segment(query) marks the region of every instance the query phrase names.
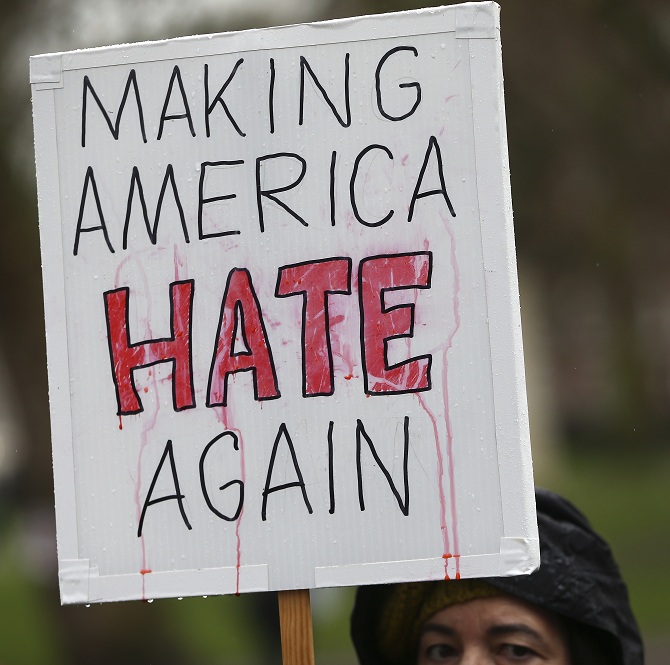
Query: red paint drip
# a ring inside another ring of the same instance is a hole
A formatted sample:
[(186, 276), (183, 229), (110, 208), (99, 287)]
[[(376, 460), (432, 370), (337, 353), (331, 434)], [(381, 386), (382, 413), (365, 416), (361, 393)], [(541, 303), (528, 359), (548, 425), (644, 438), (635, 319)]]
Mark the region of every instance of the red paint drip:
[[(451, 529), (453, 536), (453, 550), (450, 540), (446, 514), (447, 512), (444, 479), (445, 462), (440, 441), (437, 419), (427, 406), (421, 393), (417, 393), (417, 397), (421, 406), (429, 417), (433, 427), (436, 448), (437, 464), (437, 475), (439, 492), (440, 512), (440, 526), (445, 554), (443, 554), (445, 579), (451, 579), (448, 570), (449, 560), (453, 558), (455, 563), (455, 578), (460, 579), (460, 562), (458, 530), (458, 520), (456, 506), (455, 477), (453, 450), (453, 426), (450, 415), (450, 408), (448, 378), (448, 355), (453, 343), (454, 338), (460, 327), (459, 295), (460, 291), (460, 273), (456, 253), (454, 232), (446, 218), (442, 217), (447, 232), (450, 238), (450, 258), (454, 273), (454, 288), (452, 300), (454, 324), (443, 347), (442, 362), (443, 369), (442, 378), (442, 384), (444, 404), (444, 414), (446, 429), (446, 466), (449, 479), (450, 492), (449, 496)], [(428, 250), (428, 244), (426, 240), (424, 249)]]
[(444, 579), (447, 580), (453, 579), (449, 576), (448, 567), (449, 559), (454, 559), (456, 567), (456, 572), (454, 576), (454, 579), (461, 579), (460, 568), (460, 564), (459, 562), (461, 554), (443, 554), (442, 557), (445, 561), (445, 575)]
[(119, 430), (123, 430), (123, 426), (122, 417), (123, 416), (119, 415), (119, 424), (118, 426)]
[[(450, 577), (448, 571), (449, 560), (454, 555), (446, 553), (451, 549), (450, 539), (446, 516), (446, 499), (444, 487), (444, 459), (441, 445), (440, 444), (440, 434), (436, 416), (428, 407), (421, 393), (417, 393), (417, 397), (420, 405), (429, 417), (433, 428), (437, 461), (437, 472), (440, 512), (440, 527), (445, 555), (441, 555), (444, 560), (444, 579), (449, 581)], [(446, 360), (446, 352), (443, 359), (444, 367), (444, 373), (446, 376), (447, 370)], [(428, 242), (424, 248), (428, 251)], [(445, 410), (449, 406), (445, 403)], [(449, 417), (446, 411), (444, 416)], [(415, 305), (417, 297), (415, 294)]]
[(454, 555), (448, 554), (443, 554), (442, 557), (445, 561), (445, 572), (444, 579), (447, 580), (447, 581), (451, 579), (448, 573), (448, 564), (449, 560)]
[[(244, 505), (243, 503), (240, 513), (236, 522), (235, 532), (236, 536), (236, 590), (235, 595), (240, 596), (240, 578), (241, 556), (241, 547), (240, 526), (244, 511)], [(240, 472), (242, 483), (246, 483), (244, 448), (241, 432), (239, 430), (235, 430), (238, 436), (240, 451)]]
[[(427, 406), (421, 393), (417, 393), (417, 397), (421, 406), (428, 416), (432, 424), (433, 428), (437, 460), (437, 474), (440, 509), (440, 527), (445, 553), (451, 549), (448, 527), (446, 521), (446, 498), (444, 488), (444, 460), (440, 440), (439, 430), (436, 417)], [(448, 573), (448, 561), (452, 554), (444, 554), (445, 564), (444, 568), (445, 574), (445, 579), (450, 579)]]
[[(238, 436), (238, 440), (240, 455), (240, 473), (242, 484), (246, 483), (245, 458), (243, 438), (240, 430), (233, 427), (231, 424), (224, 407), (215, 409), (216, 417), (226, 430), (234, 432)], [(242, 552), (240, 529), (245, 507), (243, 503), (240, 513), (236, 521), (235, 529), (236, 545), (236, 577), (235, 596), (240, 596), (240, 575)]]
[(145, 580), (144, 576), (153, 572), (151, 569), (146, 569), (144, 568), (139, 571), (142, 576), (142, 602), (148, 603), (152, 602), (152, 599), (147, 599), (145, 591)]
[(180, 280), (180, 269), (183, 265), (183, 261), (178, 251), (178, 247), (175, 243), (173, 251), (174, 273), (175, 282)]
[[(448, 349), (451, 346), (452, 334), (449, 339), (448, 345), (444, 352), (444, 365), (445, 369), (443, 379), (443, 391), (445, 406), (445, 416), (447, 431), (447, 468), (449, 476), (451, 520), (453, 535), (453, 543), (454, 549), (457, 553), (459, 549), (457, 522), (456, 499), (454, 466), (453, 451), (453, 427), (449, 413), (449, 395), (447, 383), (447, 362), (446, 358)], [(456, 579), (460, 579), (460, 554), (454, 554), (456, 569)], [(460, 322), (457, 316), (457, 320), (456, 331)]]
[[(155, 427), (157, 420), (160, 407), (160, 400), (157, 399), (155, 410), (144, 423), (141, 434), (140, 445), (140, 449), (137, 462), (137, 477), (135, 485), (135, 497), (134, 495), (138, 524), (141, 517), (142, 505), (141, 497), (142, 473), (142, 456), (148, 444), (148, 433)], [(141, 542), (141, 567), (140, 572), (142, 576), (142, 600), (146, 602), (145, 579), (145, 575), (153, 571), (147, 566), (147, 555), (145, 537), (143, 533), (140, 538)], [(151, 374), (154, 384), (154, 392), (156, 395), (158, 389), (156, 376)], [(151, 336), (152, 334), (149, 324), (147, 322), (147, 336)]]
[(447, 451), (450, 494), (451, 519), (453, 534), (454, 555), (456, 568), (456, 579), (460, 579), (460, 552), (458, 533), (458, 522), (456, 506), (455, 478), (453, 452), (453, 427), (450, 416), (449, 405), (448, 372), (448, 362), (447, 355), (452, 346), (454, 338), (460, 327), (460, 311), (459, 307), (460, 281), (460, 271), (456, 254), (456, 242), (454, 230), (443, 216), (446, 229), (450, 237), (450, 257), (454, 272), (454, 288), (452, 300), (454, 319), (454, 326), (449, 336), (443, 354), (443, 362), (444, 370), (442, 379), (447, 431)]

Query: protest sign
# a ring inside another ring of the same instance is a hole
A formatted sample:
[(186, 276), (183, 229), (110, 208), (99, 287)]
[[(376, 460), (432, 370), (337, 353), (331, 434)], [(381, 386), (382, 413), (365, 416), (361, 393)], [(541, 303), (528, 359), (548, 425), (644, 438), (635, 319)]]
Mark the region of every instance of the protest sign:
[(346, 20), (35, 56), (31, 61), (47, 335), (61, 595), (65, 603), (289, 589), (529, 572), (538, 562), (506, 144), (497, 4), (480, 3)]

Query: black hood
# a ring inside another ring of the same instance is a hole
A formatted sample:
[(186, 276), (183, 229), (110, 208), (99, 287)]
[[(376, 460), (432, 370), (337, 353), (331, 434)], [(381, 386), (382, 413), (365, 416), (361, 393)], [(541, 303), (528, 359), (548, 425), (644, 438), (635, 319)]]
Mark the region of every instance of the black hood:
[[(627, 590), (608, 544), (595, 533), (586, 518), (570, 502), (549, 491), (537, 489), (536, 499), (541, 556), (541, 568), (529, 575), (487, 578), (486, 582), (506, 593), (554, 612), (567, 620), (574, 665), (586, 665), (596, 660), (585, 656), (595, 644), (606, 656), (604, 661), (610, 665), (643, 665), (643, 649), (639, 631), (630, 607)], [(376, 623), (392, 585), (374, 585), (359, 588), (351, 620), (352, 639), (361, 665), (388, 665), (379, 652), (376, 639)]]

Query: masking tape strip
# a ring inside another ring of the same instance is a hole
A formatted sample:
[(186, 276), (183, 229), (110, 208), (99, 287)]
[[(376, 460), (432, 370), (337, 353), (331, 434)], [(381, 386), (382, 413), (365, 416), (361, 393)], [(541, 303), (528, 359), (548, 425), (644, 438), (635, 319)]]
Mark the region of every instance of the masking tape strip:
[(347, 586), (374, 583), (381, 584), (408, 581), (472, 578), (529, 574), (539, 567), (539, 540), (535, 538), (522, 538), (502, 537), (500, 543), (500, 552), (491, 554), (454, 556), (447, 559), (445, 571), (445, 559), (439, 558), (356, 564), (315, 568), (315, 587)]
[(503, 537), (500, 544), (500, 564), (499, 575), (516, 575), (529, 574), (538, 568), (540, 564), (539, 538), (525, 538)]
[(394, 583), (404, 581), (415, 581), (430, 579), (444, 579), (445, 573), (445, 561), (442, 557), (438, 558), (354, 564), (315, 568), (315, 584), (317, 588), (324, 587), (347, 586), (374, 583)]
[(499, 15), (499, 7), (494, 3), (469, 3), (456, 7), (456, 39), (495, 39), (500, 28)]
[(183, 597), (188, 596), (222, 595), (236, 593), (268, 591), (269, 587), (268, 566), (265, 564), (240, 566), (238, 584), (238, 567), (232, 567), (179, 571), (163, 571), (117, 575), (99, 576), (97, 566), (92, 566), (88, 560), (70, 560), (61, 562), (59, 574), (62, 604), (84, 604), (113, 601)]
[(41, 90), (46, 89), (59, 88), (63, 86), (62, 77), (62, 59), (61, 54), (51, 54), (47, 55), (30, 58), (30, 83), (36, 85), (36, 89)]
[(85, 559), (79, 560), (62, 560), (59, 565), (59, 579), (61, 598), (61, 604), (89, 603), (89, 586), (91, 569), (89, 560)]

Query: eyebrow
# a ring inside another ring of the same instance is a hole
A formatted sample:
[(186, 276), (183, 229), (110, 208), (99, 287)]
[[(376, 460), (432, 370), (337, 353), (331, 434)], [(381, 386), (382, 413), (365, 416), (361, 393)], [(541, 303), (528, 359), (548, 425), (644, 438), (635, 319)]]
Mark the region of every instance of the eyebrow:
[(540, 632), (523, 623), (514, 623), (510, 624), (503, 624), (493, 626), (487, 630), (487, 633), (491, 638), (508, 636), (516, 634), (522, 634), (535, 641), (538, 647), (545, 649), (549, 648), (549, 644)]
[(513, 623), (511, 624), (502, 624), (493, 626), (487, 630), (487, 634), (494, 636), (499, 636), (514, 633), (521, 633), (533, 638), (541, 642), (544, 642), (542, 635), (534, 629), (523, 623)]
[[(490, 637), (497, 637), (519, 633), (526, 635), (546, 646), (546, 642), (540, 633), (527, 625), (522, 623), (512, 623), (510, 624), (502, 624), (493, 626), (486, 631)], [(451, 637), (456, 635), (456, 631), (447, 625), (435, 623), (427, 623), (421, 628), (420, 635), (431, 632)]]

